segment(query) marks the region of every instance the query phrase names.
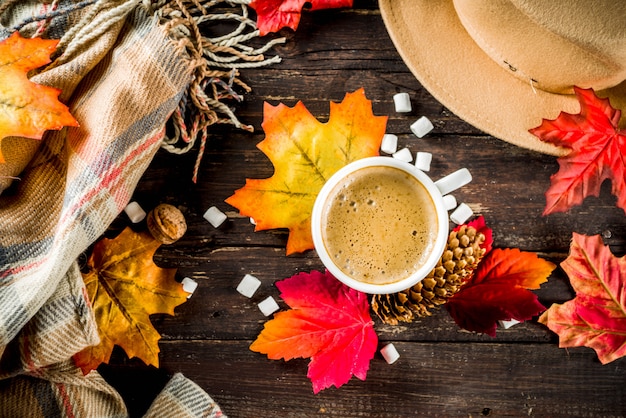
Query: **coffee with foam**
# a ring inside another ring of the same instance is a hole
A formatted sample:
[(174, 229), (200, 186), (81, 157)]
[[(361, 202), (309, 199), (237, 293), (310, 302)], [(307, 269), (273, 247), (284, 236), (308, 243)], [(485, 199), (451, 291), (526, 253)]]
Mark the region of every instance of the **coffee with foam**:
[(397, 168), (385, 166), (369, 166), (357, 170), (344, 178), (331, 190), (321, 211), (321, 233), (325, 248), (334, 262), (343, 273), (361, 282), (379, 285), (396, 282), (406, 279), (422, 267), (433, 251), (439, 228), (438, 214), (431, 196), (422, 183), (413, 176)]

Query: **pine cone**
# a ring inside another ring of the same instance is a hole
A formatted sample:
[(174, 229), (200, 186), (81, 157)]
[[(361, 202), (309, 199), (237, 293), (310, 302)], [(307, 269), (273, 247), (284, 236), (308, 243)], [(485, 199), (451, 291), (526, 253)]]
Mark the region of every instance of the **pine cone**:
[(396, 294), (374, 295), (371, 302), (373, 309), (383, 322), (392, 325), (396, 325), (400, 322), (411, 322), (417, 317), (431, 316), (429, 309), (444, 303), (459, 290), (465, 281), (471, 274), (485, 254), (485, 249), (480, 247), (485, 240), (485, 236), (474, 228), (463, 225), (456, 231), (450, 232), (447, 247), (437, 265), (424, 279), (412, 287)]

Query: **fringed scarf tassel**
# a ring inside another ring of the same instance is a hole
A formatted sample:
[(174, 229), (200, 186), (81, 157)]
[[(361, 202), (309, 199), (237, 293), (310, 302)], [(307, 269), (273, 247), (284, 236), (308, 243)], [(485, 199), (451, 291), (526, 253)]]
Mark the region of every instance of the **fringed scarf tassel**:
[[(158, 10), (162, 22), (172, 37), (177, 40), (188, 56), (193, 70), (193, 77), (188, 89), (170, 120), (169, 126), (171, 132), (162, 145), (167, 151), (178, 154), (186, 153), (199, 142), (198, 153), (194, 167), (192, 180), (196, 182), (208, 135), (208, 128), (214, 124), (229, 124), (252, 133), (253, 127), (240, 122), (225, 101), (242, 101), (242, 96), (236, 92), (236, 88), (248, 93), (251, 89), (239, 77), (239, 70), (243, 68), (256, 68), (280, 62), (280, 57), (265, 58), (264, 53), (273, 46), (285, 42), (284, 38), (271, 39), (257, 49), (245, 44), (252, 39), (260, 36), (255, 21), (248, 16), (248, 0), (215, 0), (204, 2), (196, 0), (174, 0), (160, 6)], [(229, 33), (216, 37), (205, 36), (200, 31), (200, 25), (212, 23), (226, 22), (236, 27)]]

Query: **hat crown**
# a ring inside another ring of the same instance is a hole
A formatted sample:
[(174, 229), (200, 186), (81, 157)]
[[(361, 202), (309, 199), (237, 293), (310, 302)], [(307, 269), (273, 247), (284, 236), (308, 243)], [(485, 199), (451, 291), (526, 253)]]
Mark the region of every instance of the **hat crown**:
[(578, 0), (453, 0), (454, 7), (462, 24), (470, 36), (483, 51), (503, 68), (533, 87), (556, 93), (571, 93), (573, 86), (602, 90), (617, 85), (626, 79), (626, 2), (617, 0), (596, 0), (592, 1)]

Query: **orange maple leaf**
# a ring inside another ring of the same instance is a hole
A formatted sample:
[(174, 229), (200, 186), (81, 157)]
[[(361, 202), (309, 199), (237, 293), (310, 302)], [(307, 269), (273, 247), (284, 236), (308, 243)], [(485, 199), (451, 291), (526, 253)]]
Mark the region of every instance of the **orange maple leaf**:
[(101, 239), (94, 247), (93, 252), (88, 261), (89, 272), (83, 275), (84, 280), (95, 315), (101, 340), (99, 345), (87, 348), (73, 357), (76, 364), (86, 373), (109, 361), (114, 345), (122, 347), (130, 358), (137, 357), (149, 365), (158, 366), (158, 343), (160, 336), (150, 322), (149, 315), (159, 313), (174, 315), (174, 308), (187, 300), (188, 293), (183, 290), (182, 285), (174, 280), (175, 269), (161, 269), (153, 263), (153, 255), (161, 244), (147, 232), (135, 232), (127, 227), (114, 239)]
[(27, 73), (50, 62), (50, 55), (56, 48), (59, 40), (45, 40), (40, 38), (28, 39), (22, 38), (17, 31), (0, 43), (0, 110), (0, 163), (4, 163), (5, 159), (1, 151), (1, 142), (3, 138), (13, 136), (40, 139), (46, 130), (56, 130), (66, 126), (78, 126), (78, 123), (70, 113), (67, 106), (58, 101), (59, 89), (33, 83), (27, 78)]
[(288, 255), (314, 248), (311, 233), (310, 219), (314, 202), (325, 181), (344, 165), (361, 158), (377, 155), (386, 127), (387, 117), (373, 115), (370, 101), (366, 99), (363, 88), (353, 93), (348, 93), (340, 104), (331, 102), (328, 123), (321, 123), (312, 116), (300, 101), (292, 109), (282, 104), (275, 107), (265, 103), (263, 128), (267, 137), (257, 145), (269, 158), (275, 167), (275, 174), (267, 179), (247, 179), (244, 187), (236, 191), (226, 202), (237, 208), (243, 216), (249, 216), (255, 220), (257, 231), (278, 228), (288, 228), (290, 232), (286, 250)]
[(616, 258), (611, 252), (608, 246), (604, 245), (600, 235), (590, 237), (574, 233), (569, 256), (560, 265), (567, 274), (576, 293), (575, 298), (562, 304), (554, 304), (539, 318), (539, 322), (545, 325), (559, 336), (559, 348), (585, 346), (595, 350), (603, 365), (626, 355), (626, 257)]

